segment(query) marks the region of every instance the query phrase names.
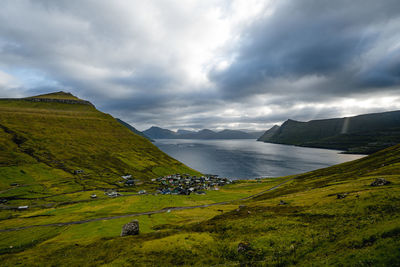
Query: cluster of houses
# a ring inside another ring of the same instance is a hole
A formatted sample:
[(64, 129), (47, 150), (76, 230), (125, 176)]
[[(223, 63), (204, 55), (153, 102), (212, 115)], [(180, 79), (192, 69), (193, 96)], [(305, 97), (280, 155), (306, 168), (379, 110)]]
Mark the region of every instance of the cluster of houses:
[[(155, 194), (187, 195), (194, 194), (200, 194), (198, 195), (206, 194), (205, 190), (219, 190), (220, 187), (232, 183), (231, 179), (225, 178), (219, 178), (218, 175), (192, 176), (188, 174), (174, 174), (154, 179), (152, 179), (152, 182), (159, 182), (159, 187)], [(122, 183), (126, 186), (135, 186), (135, 181), (131, 174), (126, 174), (121, 176), (123, 180), (119, 182)], [(107, 190), (104, 194), (110, 197), (116, 197), (123, 195), (115, 190)], [(144, 190), (140, 190), (137, 194), (149, 194)], [(97, 198), (97, 194), (92, 194), (90, 197), (93, 199)]]
[(124, 175), (120, 177), (123, 178), (125, 181), (122, 182), (126, 185), (124, 186), (133, 186), (135, 185), (135, 181), (132, 179), (132, 175), (128, 174)]
[(195, 176), (191, 176), (188, 174), (176, 174), (172, 175), (161, 177), (151, 180), (161, 183), (157, 193), (161, 194), (165, 194), (188, 195), (192, 193), (199, 194), (205, 194), (205, 190), (219, 190), (219, 187), (232, 183), (232, 181), (226, 178), (220, 178), (216, 175), (208, 175), (199, 177)]

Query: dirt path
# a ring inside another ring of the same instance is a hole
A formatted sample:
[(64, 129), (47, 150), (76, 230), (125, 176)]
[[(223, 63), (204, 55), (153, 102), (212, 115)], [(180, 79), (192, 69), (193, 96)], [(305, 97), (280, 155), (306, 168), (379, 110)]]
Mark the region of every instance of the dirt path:
[(0, 232), (6, 232), (22, 230), (31, 228), (40, 227), (63, 226), (81, 224), (98, 221), (106, 220), (110, 220), (131, 217), (139, 216), (144, 215), (148, 215), (161, 213), (168, 212), (175, 210), (182, 210), (200, 208), (210, 207), (211, 206), (224, 205), (239, 201), (243, 201), (254, 198), (267, 192), (274, 190), (287, 183), (295, 179), (297, 177), (294, 177), (283, 182), (275, 186), (255, 194), (242, 198), (234, 200), (227, 201), (201, 205), (191, 206), (173, 207), (169, 207), (158, 210), (152, 211), (143, 212), (114, 216), (98, 218), (77, 221), (56, 223), (39, 225), (33, 225), (21, 227), (12, 228), (4, 229), (0, 229)]

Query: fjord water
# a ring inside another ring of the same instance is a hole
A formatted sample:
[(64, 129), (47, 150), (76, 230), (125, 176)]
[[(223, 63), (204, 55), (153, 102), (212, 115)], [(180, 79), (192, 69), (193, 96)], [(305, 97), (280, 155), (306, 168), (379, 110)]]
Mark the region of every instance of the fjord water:
[(177, 139), (157, 139), (154, 144), (167, 154), (182, 162), (188, 166), (203, 173), (216, 174), (233, 179), (248, 179), (260, 177), (276, 177), (297, 174), (357, 159), (363, 157), (363, 155), (358, 155), (340, 154), (340, 151), (334, 150), (311, 148), (300, 147), (259, 142), (255, 140), (199, 140)]

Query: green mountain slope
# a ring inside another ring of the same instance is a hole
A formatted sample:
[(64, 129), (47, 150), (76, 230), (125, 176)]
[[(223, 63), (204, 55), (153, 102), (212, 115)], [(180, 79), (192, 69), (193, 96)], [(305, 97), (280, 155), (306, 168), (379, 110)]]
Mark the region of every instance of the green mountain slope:
[(304, 146), (337, 149), (344, 150), (354, 153), (372, 153), (391, 146), (400, 143), (400, 111), (387, 112), (361, 115), (353, 117), (329, 119), (323, 120), (314, 120), (307, 122), (301, 122), (292, 120), (288, 120), (282, 124), (279, 128), (274, 127), (264, 133), (258, 140), (266, 142)]
[(274, 125), (273, 127), (266, 131), (259, 137), (258, 136), (257, 141), (263, 141), (267, 142), (268, 140), (274, 136), (279, 129), (280, 127), (278, 125)]
[[(26, 186), (20, 188), (21, 196), (40, 194), (47, 194), (51, 191), (119, 187), (120, 176), (129, 173), (135, 178), (144, 182), (159, 176), (178, 172), (191, 173), (198, 173), (163, 153), (148, 140), (132, 132), (111, 116), (99, 111), (89, 102), (80, 100), (68, 94), (56, 93), (52, 99), (52, 94), (46, 95), (45, 101), (41, 95), (32, 102), (32, 98), (0, 100), (0, 162), (1, 190), (10, 188), (10, 183), (18, 183)], [(74, 170), (83, 170), (84, 174), (74, 175)]]
[(155, 141), (151, 139), (146, 135), (142, 132), (138, 130), (134, 127), (128, 123), (118, 118), (116, 118), (117, 121), (123, 125), (136, 134), (141, 136), (153, 142)]

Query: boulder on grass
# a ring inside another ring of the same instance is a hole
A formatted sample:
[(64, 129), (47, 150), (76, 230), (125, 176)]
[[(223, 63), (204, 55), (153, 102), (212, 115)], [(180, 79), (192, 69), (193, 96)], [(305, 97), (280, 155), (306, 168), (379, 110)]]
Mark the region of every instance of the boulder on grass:
[(282, 200), (280, 200), (279, 205), (287, 205), (288, 203)]
[(369, 185), (371, 186), (382, 186), (390, 184), (392, 182), (390, 182), (383, 178), (378, 178)]
[(121, 236), (132, 235), (138, 235), (139, 233), (139, 224), (138, 220), (134, 220), (124, 225), (122, 228)]
[(237, 252), (241, 254), (248, 252), (250, 249), (251, 251), (251, 246), (249, 242), (240, 242), (238, 245)]
[(336, 198), (337, 196), (337, 199), (342, 199), (346, 197), (347, 197), (348, 193), (340, 193), (342, 194), (337, 194)]

